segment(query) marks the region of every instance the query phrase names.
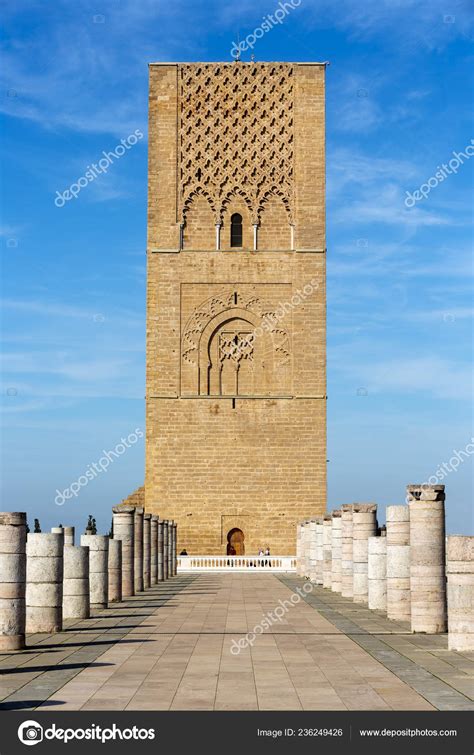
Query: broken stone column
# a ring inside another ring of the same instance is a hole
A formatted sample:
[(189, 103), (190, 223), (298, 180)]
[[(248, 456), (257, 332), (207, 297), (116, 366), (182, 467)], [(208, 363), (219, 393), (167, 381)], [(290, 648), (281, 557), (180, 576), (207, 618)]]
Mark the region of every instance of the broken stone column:
[(317, 520), (315, 518), (310, 520), (309, 531), (309, 571), (308, 576), (310, 580), (315, 583), (316, 581), (316, 554), (317, 550), (316, 535)]
[(151, 544), (150, 573), (150, 581), (151, 585), (157, 584), (158, 578), (158, 518), (156, 515), (152, 515), (151, 520), (150, 534)]
[(387, 571), (387, 617), (392, 620), (409, 622), (411, 613), (410, 578), (410, 533), (409, 510), (408, 506), (400, 505), (393, 505), (386, 508)]
[(135, 511), (134, 507), (128, 506), (118, 506), (113, 508), (113, 526), (114, 540), (121, 540), (122, 544), (122, 599), (135, 595), (134, 588), (134, 515)]
[(75, 528), (72, 526), (66, 526), (62, 529), (64, 529), (64, 544), (67, 545), (74, 545), (75, 541)]
[(315, 583), (319, 585), (323, 585), (323, 517), (318, 517), (316, 520), (316, 553), (315, 576)]
[(353, 600), (357, 603), (368, 603), (368, 538), (375, 535), (377, 530), (376, 514), (377, 508), (376, 504), (357, 504), (353, 504)]
[(353, 504), (344, 504), (341, 508), (341, 593), (343, 597), (353, 598)]
[(47, 533), (29, 533), (27, 537), (26, 600), (26, 633), (54, 633), (62, 630), (63, 574), (63, 564), (64, 538), (63, 534)]
[(78, 546), (64, 544), (64, 569), (63, 592), (63, 619), (85, 619), (90, 617), (89, 560), (89, 547), (84, 545)]
[(341, 510), (334, 510), (332, 514), (331, 547), (332, 551), (331, 562), (331, 588), (333, 592), (341, 592), (341, 563), (342, 537), (342, 527)]
[(158, 546), (157, 550), (158, 582), (164, 581), (164, 521), (160, 519), (158, 521)]
[(445, 498), (444, 485), (423, 485), (407, 485), (407, 496), (410, 513), (410, 578), (411, 600), (411, 631), (431, 634), (445, 632), (447, 628), (445, 548), (445, 515), (444, 504)]
[(332, 515), (325, 515), (323, 519), (323, 587), (331, 589), (332, 577)]
[(151, 514), (145, 512), (143, 519), (143, 579), (144, 589), (150, 588), (151, 582)]
[(173, 576), (177, 576), (177, 524), (175, 521), (173, 524), (173, 537), (172, 560), (172, 570)]
[(170, 579), (173, 575), (172, 568), (172, 553), (173, 533), (174, 521), (170, 520), (168, 523), (168, 576)]
[(81, 546), (89, 546), (89, 571), (90, 593), (90, 606), (91, 610), (95, 610), (107, 608), (108, 604), (108, 550), (109, 540), (108, 536), (98, 535), (81, 535)]
[(387, 602), (386, 597), (386, 563), (387, 541), (385, 536), (373, 536), (368, 538), (368, 605), (369, 609), (386, 611)]
[(310, 520), (304, 520), (303, 522), (301, 548), (302, 563), (301, 572), (301, 576), (305, 578), (308, 576), (308, 548), (309, 538)]
[(474, 650), (474, 536), (460, 536), (456, 535), (447, 537), (447, 593), (448, 615), (448, 649), (463, 652)]
[(26, 512), (1, 512), (0, 517), (0, 651), (22, 650), (25, 646), (25, 611), (26, 553)]
[(309, 519), (305, 528), (305, 574), (306, 578), (310, 579), (311, 567), (311, 544), (312, 534), (311, 523), (311, 519)]
[(164, 520), (163, 523), (163, 579), (167, 580), (169, 576), (168, 573), (168, 539), (169, 533), (168, 520)]
[(121, 602), (122, 598), (122, 541), (115, 538), (109, 538), (108, 549), (108, 603)]
[(143, 591), (144, 587), (143, 580), (143, 537), (144, 509), (140, 507), (135, 507), (134, 526), (134, 556), (135, 566), (134, 571), (135, 589), (135, 593)]
[(300, 521), (297, 525), (296, 551), (296, 571), (298, 576), (303, 576), (302, 551), (303, 533), (304, 523)]

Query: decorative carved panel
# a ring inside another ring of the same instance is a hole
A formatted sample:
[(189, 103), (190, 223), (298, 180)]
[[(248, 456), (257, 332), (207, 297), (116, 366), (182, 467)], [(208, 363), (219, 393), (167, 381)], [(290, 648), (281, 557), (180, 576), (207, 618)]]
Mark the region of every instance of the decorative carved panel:
[(182, 381), (184, 392), (193, 395), (270, 395), (289, 390), (291, 360), (289, 334), (282, 325), (273, 308), (265, 304), (256, 293), (248, 288), (245, 294), (236, 287), (219, 291), (196, 307), (184, 326), (181, 340)]
[(288, 212), (288, 222), (292, 222), (294, 199), (294, 113), (293, 68), (292, 64), (278, 63), (273, 65), (241, 62), (215, 65), (180, 65), (179, 88), (179, 217), (184, 222), (186, 212), (196, 195), (205, 196), (214, 214), (216, 223), (220, 222), (229, 202), (237, 195), (243, 198), (251, 213), (254, 223), (258, 223), (260, 214), (268, 197), (279, 196)]

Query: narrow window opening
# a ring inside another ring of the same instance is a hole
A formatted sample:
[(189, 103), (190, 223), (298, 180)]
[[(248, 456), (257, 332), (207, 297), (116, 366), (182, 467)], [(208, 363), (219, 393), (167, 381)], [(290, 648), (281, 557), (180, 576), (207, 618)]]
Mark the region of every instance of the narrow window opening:
[(234, 397), (232, 400), (232, 408), (235, 409), (236, 404), (236, 400)]
[(234, 248), (238, 247), (242, 247), (243, 236), (242, 217), (239, 213), (234, 213), (231, 217), (231, 234), (230, 245)]

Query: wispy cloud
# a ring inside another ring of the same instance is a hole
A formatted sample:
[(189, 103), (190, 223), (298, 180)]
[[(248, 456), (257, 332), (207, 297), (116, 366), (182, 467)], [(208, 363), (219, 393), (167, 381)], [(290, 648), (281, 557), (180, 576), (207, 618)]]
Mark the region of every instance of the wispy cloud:
[(472, 400), (472, 369), (469, 363), (457, 362), (433, 355), (402, 356), (392, 359), (378, 359), (366, 353), (363, 359), (358, 358), (345, 347), (341, 347), (336, 351), (350, 357), (347, 364), (340, 364), (337, 357), (331, 368), (340, 371), (356, 385), (362, 385), (372, 394), (382, 394), (388, 397), (400, 394), (421, 395), (427, 398)]

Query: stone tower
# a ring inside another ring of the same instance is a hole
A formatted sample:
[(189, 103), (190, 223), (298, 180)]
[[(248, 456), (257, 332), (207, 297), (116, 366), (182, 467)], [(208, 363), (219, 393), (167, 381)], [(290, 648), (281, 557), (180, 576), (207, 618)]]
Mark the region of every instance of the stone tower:
[(186, 547), (188, 554), (254, 553), (268, 545), (273, 555), (295, 553), (296, 522), (326, 510), (325, 195), (324, 63), (234, 63), (156, 64), (150, 65), (147, 334), (146, 447), (145, 509), (178, 522), (179, 550)]

